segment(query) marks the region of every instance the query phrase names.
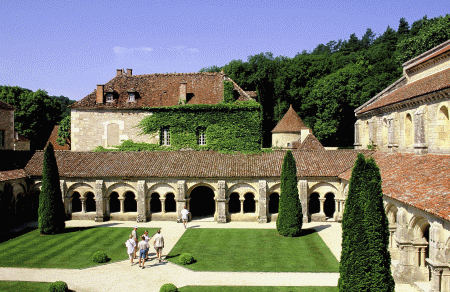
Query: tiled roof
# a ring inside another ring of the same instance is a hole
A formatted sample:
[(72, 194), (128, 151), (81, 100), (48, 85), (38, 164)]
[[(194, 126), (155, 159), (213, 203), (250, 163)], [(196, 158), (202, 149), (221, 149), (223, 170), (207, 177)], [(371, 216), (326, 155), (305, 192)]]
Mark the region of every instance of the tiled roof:
[(407, 70), (418, 65), (427, 61), (450, 50), (450, 40), (447, 41), (429, 50), (410, 60), (401, 65), (407, 69)]
[(33, 156), (34, 152), (30, 151), (24, 151), (4, 150), (0, 150), (0, 171), (7, 171), (19, 169), (23, 169), (28, 162), (31, 158)]
[[(55, 151), (60, 177), (100, 178), (105, 177), (133, 178), (138, 177), (172, 177), (181, 178), (185, 177), (212, 178), (222, 177), (226, 178), (235, 177), (279, 177), (281, 173), (281, 168), (285, 151), (279, 151), (254, 155), (234, 154), (224, 154), (212, 151), (177, 151), (155, 152), (89, 152)], [(334, 151), (293, 151), (297, 166), (297, 176), (302, 177), (336, 177), (347, 169), (352, 167), (359, 151), (369, 155), (372, 151), (340, 150)], [(42, 176), (43, 151), (38, 151), (24, 169), (29, 176)]]
[[(188, 104), (216, 104), (222, 102), (223, 98), (223, 80), (228, 77), (222, 73), (172, 73), (168, 74), (158, 74), (136, 75), (128, 76), (125, 74), (118, 75), (104, 85), (104, 92), (114, 92), (114, 98), (113, 102), (105, 102), (101, 104), (96, 103), (96, 90), (72, 105), (70, 107), (74, 109), (81, 108), (109, 108), (136, 109), (144, 107), (150, 107), (171, 106), (179, 104), (180, 88), (180, 83), (186, 83), (187, 101)], [(238, 100), (250, 100), (251, 98), (233, 81), (234, 89), (240, 94)], [(136, 92), (136, 102), (128, 102), (128, 92)]]
[(407, 100), (427, 94), (449, 88), (450, 86), (450, 69), (446, 69), (435, 74), (423, 78), (411, 83), (405, 85), (378, 99), (372, 103), (358, 111), (357, 114), (359, 114), (375, 109)]
[[(373, 156), (380, 169), (382, 181), (383, 194), (394, 199), (406, 204), (428, 212), (449, 221), (450, 217), (450, 155), (439, 155), (435, 154), (419, 155), (400, 153), (391, 154), (379, 151), (376, 151)], [(351, 175), (351, 168), (339, 176), (344, 179), (349, 180)]]
[(70, 143), (69, 139), (67, 139), (65, 140), (69, 143), (63, 146), (59, 145), (56, 140), (58, 136), (59, 125), (55, 125), (51, 133), (47, 142), (51, 142), (54, 148), (54, 150), (70, 150)]
[(245, 91), (250, 97), (256, 100), (257, 96), (257, 91)]
[(17, 179), (26, 178), (27, 176), (24, 170), (22, 169), (15, 169), (17, 170), (1, 171), (0, 172), (0, 182), (12, 180)]
[(294, 148), (296, 148), (298, 150), (316, 150), (320, 151), (321, 150), (325, 150), (325, 148), (323, 146), (314, 135), (310, 133), (311, 134), (308, 134), (304, 141), (301, 144), (300, 142), (297, 148), (295, 144), (299, 142), (294, 142)]
[(0, 109), (7, 110), (14, 110), (16, 109), (12, 106), (0, 100)]
[(300, 133), (301, 129), (303, 128), (307, 128), (306, 126), (291, 105), (287, 112), (272, 131), (272, 133)]

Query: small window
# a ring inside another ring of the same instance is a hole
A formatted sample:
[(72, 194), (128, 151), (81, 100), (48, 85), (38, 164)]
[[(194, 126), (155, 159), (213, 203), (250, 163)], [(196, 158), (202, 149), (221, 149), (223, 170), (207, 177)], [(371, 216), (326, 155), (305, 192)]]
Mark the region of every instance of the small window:
[(170, 146), (170, 134), (169, 127), (163, 127), (161, 130), (160, 144), (163, 146)]
[(135, 102), (135, 93), (131, 92), (130, 91), (128, 98), (128, 102)]
[(106, 102), (113, 102), (113, 94), (111, 93), (107, 93), (106, 96)]
[(197, 135), (198, 137), (198, 145), (206, 145), (206, 129), (204, 128), (199, 128), (198, 131)]
[(5, 130), (0, 130), (0, 148), (4, 148), (5, 146)]

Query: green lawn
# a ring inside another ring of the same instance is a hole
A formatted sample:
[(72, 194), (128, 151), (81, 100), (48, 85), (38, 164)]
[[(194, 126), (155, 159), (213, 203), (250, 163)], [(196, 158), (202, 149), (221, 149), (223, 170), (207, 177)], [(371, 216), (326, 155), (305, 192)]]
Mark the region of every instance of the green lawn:
[(285, 287), (263, 286), (186, 286), (178, 289), (178, 291), (183, 292), (337, 292), (339, 288), (335, 287), (291, 287), (287, 286)]
[[(92, 261), (92, 255), (97, 251), (101, 250), (105, 252), (112, 261), (123, 260), (127, 258), (126, 248), (124, 244), (133, 229), (129, 228), (106, 227), (97, 227), (93, 228), (66, 228), (64, 233), (55, 235), (50, 235), (40, 236), (39, 231), (35, 230), (22, 235), (7, 241), (0, 243), (0, 267), (7, 267), (53, 268), (65, 268), (69, 269), (78, 268), (84, 268), (98, 265)], [(157, 232), (157, 228), (148, 228), (150, 236)]]
[(38, 292), (48, 292), (50, 284), (51, 283), (39, 282), (31, 282), (11, 281), (0, 281), (0, 292), (7, 291), (21, 291), (25, 292), (29, 291)]
[(197, 271), (233, 271), (288, 272), (338, 272), (339, 263), (318, 234), (312, 229), (304, 229), (301, 237), (285, 237), (278, 235), (277, 231), (273, 229), (191, 229), (187, 230), (166, 258), (168, 260), (178, 264), (178, 258), (181, 253), (188, 252), (192, 254), (196, 262), (185, 267)]

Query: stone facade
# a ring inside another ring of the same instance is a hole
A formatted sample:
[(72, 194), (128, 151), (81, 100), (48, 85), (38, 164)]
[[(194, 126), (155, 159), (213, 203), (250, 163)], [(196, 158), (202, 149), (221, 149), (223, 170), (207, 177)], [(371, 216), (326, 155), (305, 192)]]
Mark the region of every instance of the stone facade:
[(12, 109), (4, 109), (0, 107), (0, 150), (13, 150), (14, 148), (14, 110)]

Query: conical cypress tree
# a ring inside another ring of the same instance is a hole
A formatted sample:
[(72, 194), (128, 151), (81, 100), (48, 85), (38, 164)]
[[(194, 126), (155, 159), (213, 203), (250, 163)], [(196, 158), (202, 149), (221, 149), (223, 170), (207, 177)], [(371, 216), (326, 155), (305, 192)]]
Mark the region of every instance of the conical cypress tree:
[(338, 283), (339, 291), (346, 292), (362, 292), (366, 284), (364, 275), (365, 271), (365, 263), (364, 259), (365, 253), (365, 240), (363, 220), (363, 210), (361, 204), (361, 194), (364, 189), (365, 181), (365, 174), (366, 162), (363, 155), (359, 154), (354, 166), (349, 184), (349, 189), (346, 201), (342, 222), (342, 246), (340, 266), (339, 270), (340, 276)]
[(39, 229), (41, 234), (53, 234), (62, 231), (65, 227), (65, 217), (64, 206), (62, 200), (62, 195), (60, 185), (58, 169), (52, 144), (50, 142), (45, 150), (44, 154), (42, 178), (42, 185), (39, 197), (39, 206), (38, 213)]
[(302, 210), (299, 198), (298, 191), (297, 182), (296, 163), (291, 151), (287, 151), (284, 157), (281, 174), (281, 187), (279, 205), (279, 211), (276, 224), (277, 228), (279, 234), (285, 236), (297, 236), (300, 234), (302, 226)]
[(368, 288), (364, 291), (383, 292), (394, 292), (395, 288), (395, 283), (392, 276), (390, 267), (391, 263), (390, 254), (388, 250), (389, 240), (388, 220), (383, 207), (381, 179), (380, 171), (373, 158), (367, 159), (366, 170), (366, 179), (367, 183), (363, 193), (364, 203), (364, 229), (367, 238), (366, 257), (368, 260), (366, 273), (366, 277), (368, 284)]

